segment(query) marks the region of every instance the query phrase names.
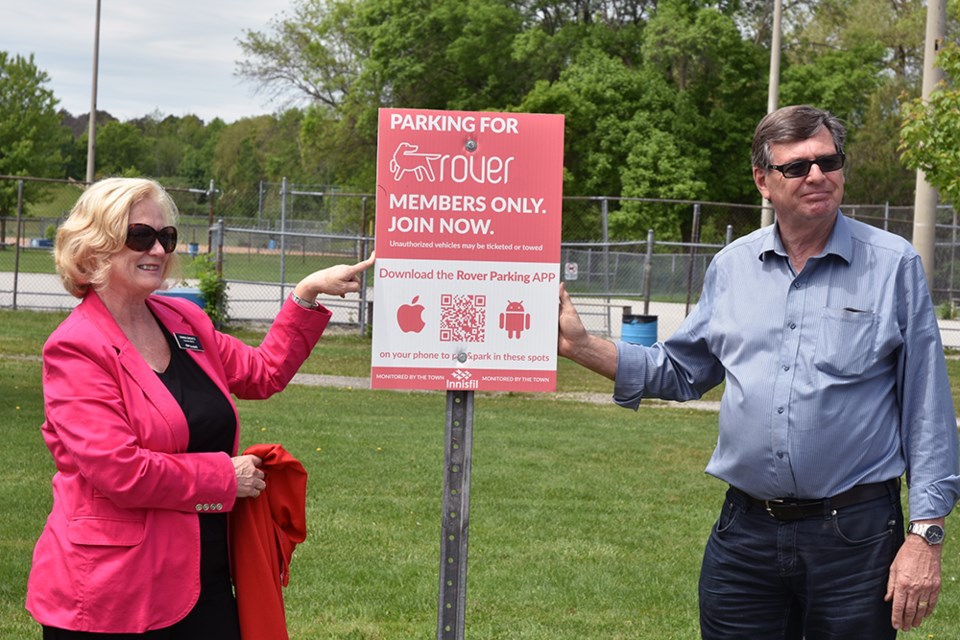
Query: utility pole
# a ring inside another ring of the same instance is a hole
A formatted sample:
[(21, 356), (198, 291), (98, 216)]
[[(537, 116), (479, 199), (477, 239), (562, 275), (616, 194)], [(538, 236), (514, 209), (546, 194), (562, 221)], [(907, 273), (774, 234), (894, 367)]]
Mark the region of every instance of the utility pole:
[[(937, 191), (927, 182), (923, 171), (918, 169), (916, 178), (913, 235), (913, 244), (923, 263), (929, 289), (933, 290), (936, 235), (936, 208), (938, 200)], [(923, 74), (921, 98), (925, 103), (943, 77), (943, 72), (934, 63), (943, 43), (945, 28), (946, 0), (929, 0), (927, 8)]]
[(86, 180), (88, 184), (93, 182), (95, 178), (95, 144), (96, 130), (97, 96), (98, 67), (99, 49), (100, 18), (101, 12), (101, 0), (97, 0), (96, 5), (95, 33), (94, 44), (92, 81), (91, 104), (88, 127), (88, 144), (87, 157)]
[[(771, 45), (767, 113), (771, 113), (778, 108), (779, 78), (781, 46), (782, 0), (775, 0), (771, 40)], [(761, 211), (761, 227), (768, 226), (774, 222), (774, 213), (771, 203), (764, 198)]]

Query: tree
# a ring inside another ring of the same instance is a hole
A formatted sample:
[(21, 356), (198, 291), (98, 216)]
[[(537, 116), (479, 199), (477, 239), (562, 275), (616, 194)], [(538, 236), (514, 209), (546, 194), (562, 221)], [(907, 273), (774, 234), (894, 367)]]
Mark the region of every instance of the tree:
[[(0, 51), (0, 175), (12, 175), (42, 177), (60, 177), (65, 165), (63, 150), (69, 147), (70, 132), (62, 127), (54, 93), (44, 86), (49, 80), (48, 74), (35, 66), (33, 54), (27, 58), (18, 55), (11, 58), (8, 53)], [(17, 186), (15, 181), (0, 181), (0, 219), (16, 212)], [(29, 183), (24, 187), (23, 195), (25, 202), (40, 202), (46, 193), (40, 184)]]
[(923, 171), (928, 182), (939, 190), (942, 196), (956, 207), (960, 204), (960, 87), (955, 83), (960, 76), (960, 47), (955, 43), (947, 43), (937, 56), (937, 63), (944, 72), (947, 78), (932, 92), (926, 102), (919, 98), (905, 104), (903, 122), (900, 133), (900, 148), (904, 164), (911, 169)]
[(188, 149), (202, 147), (207, 137), (207, 133), (202, 120), (194, 115), (178, 116), (164, 116), (158, 110), (147, 116), (131, 122), (140, 130), (145, 143), (143, 166), (147, 174), (158, 178), (162, 177), (169, 178), (181, 175), (181, 166)]
[(845, 191), (844, 199), (848, 202), (870, 204), (913, 205), (916, 175), (902, 164), (897, 144), (899, 142), (903, 97), (907, 91), (902, 85), (890, 83), (878, 88), (868, 99), (863, 114), (863, 123), (857, 130), (857, 135), (847, 146), (847, 157)]
[(225, 208), (232, 207), (236, 214), (252, 216), (258, 212), (260, 180), (279, 182), (285, 177), (294, 182), (303, 181), (305, 177), (300, 156), (300, 136), (302, 112), (296, 109), (291, 109), (278, 116), (266, 115), (242, 119), (228, 126), (218, 135), (213, 164), (215, 182), (223, 194), (219, 203)]
[(806, 5), (793, 22), (784, 37), (785, 60), (781, 90), (781, 104), (804, 102), (828, 109), (846, 122), (848, 129), (846, 202), (907, 204), (913, 199), (914, 179), (899, 163), (897, 145), (903, 101), (919, 93), (926, 4), (920, 0), (831, 0)]
[(757, 194), (751, 176), (750, 149), (755, 125), (764, 112), (767, 83), (768, 52), (741, 35), (732, 16), (712, 7), (698, 7), (693, 3), (675, 0), (663, 0), (647, 23), (642, 45), (644, 63), (660, 72), (678, 92), (678, 105), (674, 110), (678, 118), (669, 125), (675, 136), (688, 142), (678, 149), (691, 159), (699, 158), (699, 175), (706, 178), (706, 188), (687, 192), (686, 198), (698, 197), (725, 202), (756, 202)]
[[(378, 109), (386, 107), (561, 113), (565, 115), (564, 188), (567, 195), (689, 199), (756, 204), (758, 197), (751, 178), (749, 149), (754, 128), (766, 107), (770, 3), (756, 0), (294, 0), (293, 17), (276, 20), (269, 35), (249, 31), (243, 45), (247, 60), (238, 67), (239, 73), (275, 94), (298, 97), (308, 103), (299, 124), (300, 168), (318, 182), (369, 191), (374, 184)], [(889, 133), (898, 125), (902, 92), (916, 93), (923, 0), (789, 0), (784, 3), (784, 56), (780, 103), (809, 102), (831, 110), (848, 123), (850, 194), (896, 203), (911, 186), (896, 164), (896, 138)], [(611, 200), (611, 231), (626, 236), (642, 236), (650, 226), (669, 237), (690, 236), (687, 212), (655, 214), (636, 201), (618, 210)], [(564, 238), (580, 237), (573, 226), (582, 222), (596, 228), (596, 208), (586, 207), (564, 218)], [(260, 160), (263, 171), (292, 166), (291, 147)], [(725, 228), (727, 213), (717, 208), (703, 224)]]
[[(626, 159), (626, 165), (623, 172), (624, 196), (635, 196), (647, 198), (689, 199), (698, 197), (708, 189), (706, 183), (697, 176), (703, 175), (703, 163), (701, 159), (682, 152), (673, 136), (660, 130), (640, 127), (627, 137), (632, 148)], [(664, 207), (660, 205), (652, 206), (644, 202), (627, 200), (610, 218), (611, 237), (622, 238), (641, 238), (652, 228), (659, 240), (680, 240), (684, 235), (684, 226), (689, 227), (689, 206)]]
[(221, 134), (228, 126), (222, 119), (216, 118), (205, 127), (203, 137), (198, 139), (189, 147), (185, 151), (180, 167), (180, 175), (189, 187), (204, 189), (208, 188), (210, 180), (214, 177), (213, 169), (216, 153), (216, 148)]
[(100, 127), (96, 137), (97, 150), (96, 155), (98, 176), (121, 175), (130, 176), (153, 175), (149, 160), (149, 145), (139, 127), (132, 122), (111, 121)]
[(272, 34), (249, 30), (238, 43), (246, 58), (237, 64), (237, 75), (255, 82), (259, 90), (274, 98), (295, 102), (304, 100), (339, 109), (345, 97), (349, 95), (360, 72), (361, 59), (367, 52), (361, 50), (349, 26), (359, 0), (296, 0), (290, 17), (286, 19), (274, 19), (271, 23)]

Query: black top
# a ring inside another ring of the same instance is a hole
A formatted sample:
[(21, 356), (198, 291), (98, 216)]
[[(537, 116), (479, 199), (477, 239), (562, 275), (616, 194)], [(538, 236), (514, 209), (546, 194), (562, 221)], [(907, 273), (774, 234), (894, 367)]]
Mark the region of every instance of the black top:
[[(158, 375), (183, 410), (189, 427), (189, 442), (187, 451), (191, 453), (223, 451), (231, 455), (236, 431), (236, 418), (231, 404), (221, 391), (186, 351), (180, 347), (172, 334), (160, 324), (170, 348), (171, 358), (167, 369)], [(200, 513), (201, 541), (222, 541), (225, 549), (227, 536), (226, 513)]]

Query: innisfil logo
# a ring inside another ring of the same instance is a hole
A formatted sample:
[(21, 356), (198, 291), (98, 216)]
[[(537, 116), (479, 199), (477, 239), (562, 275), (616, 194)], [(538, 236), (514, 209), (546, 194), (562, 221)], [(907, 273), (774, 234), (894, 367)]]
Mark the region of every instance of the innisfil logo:
[(399, 181), (405, 173), (412, 172), (419, 183), (423, 181), (436, 182), (436, 176), (431, 162), (441, 158), (440, 154), (419, 153), (419, 146), (406, 142), (400, 142), (390, 162), (389, 167), (395, 181)]
[(446, 379), (446, 389), (464, 390), (479, 389), (479, 379), (470, 379), (474, 377), (469, 371), (461, 369), (455, 369), (450, 374), (450, 378)]
[(451, 373), (451, 377), (455, 378), (459, 382), (464, 382), (470, 379), (472, 375), (469, 371), (460, 369), (456, 369)]

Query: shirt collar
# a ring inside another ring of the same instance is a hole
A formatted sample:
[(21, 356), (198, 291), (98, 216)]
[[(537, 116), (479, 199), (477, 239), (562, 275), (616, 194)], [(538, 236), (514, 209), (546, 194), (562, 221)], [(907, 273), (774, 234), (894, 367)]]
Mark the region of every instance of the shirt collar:
[[(852, 262), (852, 236), (849, 224), (845, 216), (838, 210), (835, 224), (824, 250), (817, 257), (823, 257), (831, 254), (836, 255), (849, 264)], [(765, 236), (761, 244), (758, 259), (763, 262), (767, 254), (772, 252), (784, 258), (789, 257), (782, 243), (779, 232), (779, 227), (776, 223), (771, 225), (769, 233)]]

